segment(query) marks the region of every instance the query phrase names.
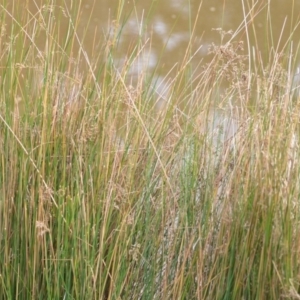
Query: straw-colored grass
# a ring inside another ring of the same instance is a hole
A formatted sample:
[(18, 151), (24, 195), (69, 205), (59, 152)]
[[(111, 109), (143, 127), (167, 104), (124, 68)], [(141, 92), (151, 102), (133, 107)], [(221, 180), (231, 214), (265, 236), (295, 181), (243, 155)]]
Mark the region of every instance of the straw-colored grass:
[[(258, 52), (244, 50), (238, 36), (241, 32), (248, 36), (257, 6), (249, 7), (250, 15), (245, 14), (245, 21), (238, 30), (230, 34), (227, 42), (211, 47), (211, 62), (202, 69), (193, 70), (193, 29), (186, 54), (169, 86), (169, 94), (159, 98), (155, 90), (155, 75), (142, 70), (136, 81), (131, 81), (129, 70), (147, 51), (150, 41), (141, 36), (132, 55), (121, 67), (115, 63), (114, 51), (122, 34), (121, 14), (103, 44), (99, 55), (89, 56), (76, 32), (80, 22), (78, 8), (60, 7), (51, 1), (32, 14), (25, 8), (1, 6), (0, 141), (0, 299), (300, 299), (300, 245), (299, 210), (300, 206), (299, 127), (300, 108), (299, 95), (293, 85), (294, 55), (291, 51), (293, 38), (292, 32), (281, 52), (272, 44), (268, 66), (260, 60)], [(56, 21), (59, 16), (68, 24), (64, 38)], [(219, 95), (219, 88), (226, 81), (230, 84), (223, 95)]]

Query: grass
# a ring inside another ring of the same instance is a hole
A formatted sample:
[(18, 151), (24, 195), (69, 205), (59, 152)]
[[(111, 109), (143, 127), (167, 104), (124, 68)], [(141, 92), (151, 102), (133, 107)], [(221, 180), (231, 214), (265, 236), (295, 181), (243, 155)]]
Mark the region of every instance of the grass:
[[(89, 56), (84, 48), (84, 41), (76, 33), (80, 25), (80, 7), (67, 8), (50, 1), (34, 13), (1, 4), (1, 30), (0, 177), (0, 299), (300, 299), (299, 219), (300, 179), (298, 132), (300, 111), (299, 98), (291, 75), (295, 67), (295, 54), (292, 50), (293, 31), (280, 49), (272, 39), (267, 66), (260, 58), (257, 44), (254, 51), (244, 51), (238, 34), (257, 36), (252, 20), (261, 8), (244, 1), (245, 19), (239, 30), (227, 35), (229, 41), (211, 47), (211, 62), (202, 69), (193, 67), (193, 30), (191, 25), (191, 39), (183, 61), (177, 66), (176, 75), (169, 83), (170, 93), (161, 101), (155, 91), (156, 70), (150, 75), (145, 66), (136, 82), (131, 82), (130, 69), (141, 57), (145, 59), (150, 41), (143, 34), (122, 67), (116, 67), (114, 55), (123, 29), (121, 22), (122, 1), (119, 5), (118, 17), (97, 56), (95, 51)], [(65, 36), (61, 36), (58, 17), (68, 24)], [(218, 93), (225, 80), (230, 83), (223, 96)], [(234, 126), (234, 134), (226, 134)], [(249, 41), (247, 48), (252, 49)]]

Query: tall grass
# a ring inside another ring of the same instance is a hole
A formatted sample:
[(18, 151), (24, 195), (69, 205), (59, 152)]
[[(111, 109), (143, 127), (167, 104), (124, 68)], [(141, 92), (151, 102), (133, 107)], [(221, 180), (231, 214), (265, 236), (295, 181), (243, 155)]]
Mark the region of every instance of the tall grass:
[[(1, 28), (0, 168), (0, 299), (271, 299), (300, 299), (299, 220), (300, 171), (299, 164), (299, 126), (300, 106), (291, 75), (295, 62), (291, 51), (292, 33), (280, 53), (273, 43), (268, 66), (263, 63), (256, 52), (246, 53), (237, 39), (238, 32), (248, 32), (256, 6), (248, 7), (251, 13), (247, 16), (245, 4), (245, 21), (239, 30), (231, 35), (228, 42), (211, 47), (211, 63), (200, 72), (192, 72), (192, 40), (175, 77), (170, 83), (170, 93), (163, 101), (158, 99), (153, 83), (156, 74), (148, 74), (145, 67), (136, 82), (130, 83), (130, 67), (146, 53), (147, 38), (143, 36), (122, 68), (117, 68), (113, 56), (122, 32), (121, 13), (97, 56), (90, 57), (77, 33), (80, 7), (67, 8), (49, 1), (35, 13), (1, 5), (1, 24), (11, 24)], [(230, 83), (225, 94), (217, 96), (219, 87), (225, 79)], [(58, 16), (68, 25), (62, 38)]]

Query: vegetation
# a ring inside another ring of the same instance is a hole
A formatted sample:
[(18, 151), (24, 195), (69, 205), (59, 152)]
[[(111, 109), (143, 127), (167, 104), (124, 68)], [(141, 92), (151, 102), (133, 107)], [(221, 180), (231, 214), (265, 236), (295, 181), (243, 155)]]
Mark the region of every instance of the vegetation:
[[(299, 130), (300, 102), (292, 75), (294, 69), (293, 30), (281, 49), (271, 41), (268, 45), (270, 56), (266, 66), (256, 51), (244, 51), (240, 35), (248, 37), (256, 31), (252, 23), (258, 8), (253, 4), (240, 28), (232, 34), (221, 31), (221, 43), (210, 47), (211, 62), (205, 66), (193, 67), (193, 28), (187, 51), (171, 82), (169, 94), (163, 99), (156, 94), (155, 71), (151, 74), (145, 68), (131, 84), (130, 67), (146, 53), (147, 38), (143, 34), (121, 68), (117, 67), (114, 58), (122, 32), (121, 12), (122, 4), (98, 54), (88, 55), (77, 32), (80, 21), (80, 7), (62, 7), (51, 2), (31, 14), (27, 9), (1, 5), (0, 152), (0, 299), (300, 299), (300, 199)], [(63, 20), (68, 27), (63, 37), (58, 20)], [(222, 95), (218, 92), (225, 83), (227, 87)]]

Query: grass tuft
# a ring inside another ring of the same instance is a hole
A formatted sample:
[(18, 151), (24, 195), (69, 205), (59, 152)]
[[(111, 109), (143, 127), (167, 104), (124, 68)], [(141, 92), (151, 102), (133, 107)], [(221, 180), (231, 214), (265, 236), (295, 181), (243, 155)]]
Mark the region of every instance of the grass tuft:
[[(141, 68), (138, 78), (133, 78), (131, 71), (139, 61), (146, 62), (151, 40), (146, 36), (147, 28), (142, 23), (138, 42), (122, 65), (116, 63), (115, 55), (123, 29), (121, 0), (118, 12), (99, 54), (88, 55), (84, 48), (84, 40), (76, 33), (80, 25), (80, 6), (68, 9), (51, 1), (32, 12), (27, 6), (21, 10), (15, 5), (1, 5), (0, 44), (1, 48), (0, 101), (0, 299), (282, 299), (300, 299), (299, 220), (300, 171), (299, 164), (299, 94), (296, 81), (291, 74), (295, 64), (293, 50), (293, 31), (282, 49), (269, 39), (270, 56), (267, 64), (263, 62), (257, 49), (248, 54), (238, 37), (241, 32), (245, 34), (249, 49), (249, 37), (255, 13), (264, 7), (249, 7), (249, 13), (236, 32), (220, 31), (221, 43), (210, 47), (211, 62), (203, 68), (193, 68), (192, 37), (182, 62), (175, 67), (177, 73), (172, 80), (167, 81), (168, 93), (158, 94), (160, 82), (155, 71), (150, 75), (146, 67)], [(63, 31), (56, 19), (64, 21)]]

